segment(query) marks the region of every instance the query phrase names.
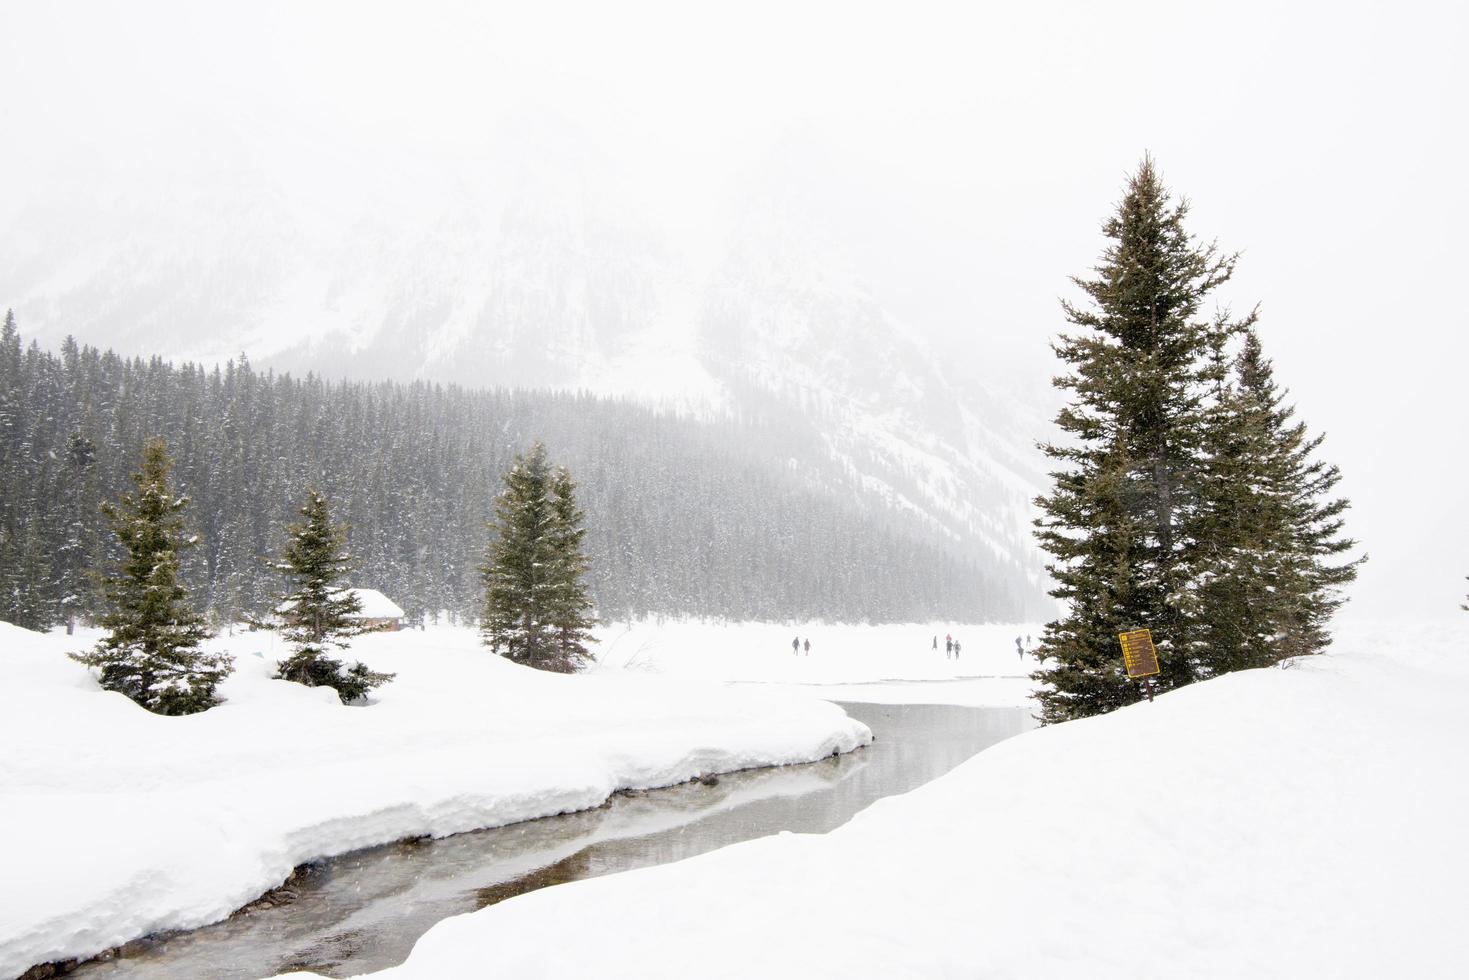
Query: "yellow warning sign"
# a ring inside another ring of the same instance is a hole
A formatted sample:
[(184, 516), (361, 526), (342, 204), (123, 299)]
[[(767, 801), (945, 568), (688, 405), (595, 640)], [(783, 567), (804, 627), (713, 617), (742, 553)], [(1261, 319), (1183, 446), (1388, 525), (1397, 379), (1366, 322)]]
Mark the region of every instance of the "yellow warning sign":
[(1150, 629), (1138, 629), (1119, 634), (1126, 670), (1129, 678), (1141, 678), (1160, 674), (1160, 668)]

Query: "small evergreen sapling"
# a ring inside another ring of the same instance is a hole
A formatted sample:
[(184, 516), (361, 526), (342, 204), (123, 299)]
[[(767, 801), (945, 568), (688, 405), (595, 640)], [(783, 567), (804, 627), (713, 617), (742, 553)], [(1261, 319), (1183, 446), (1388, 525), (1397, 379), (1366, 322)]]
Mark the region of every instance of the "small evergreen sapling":
[(342, 580), (352, 569), (352, 560), (345, 552), (345, 528), (331, 523), (329, 503), (323, 495), (313, 490), (300, 512), (304, 520), (287, 528), (290, 541), (281, 559), (272, 566), (287, 577), (290, 590), (279, 597), (278, 611), (284, 618), (282, 635), (295, 651), (280, 663), (276, 677), (312, 686), (334, 687), (343, 703), (350, 703), (392, 679), (393, 674), (374, 672), (358, 661), (349, 666), (328, 655), (328, 647), (346, 648), (349, 640), (367, 630), (356, 616), (362, 609), (357, 594), (343, 587)]
[(182, 514), (189, 498), (173, 495), (167, 480), (171, 464), (162, 439), (154, 439), (145, 446), (141, 470), (133, 476), (137, 492), (123, 495), (118, 504), (102, 506), (126, 555), (111, 574), (99, 576), (109, 609), (100, 622), (109, 632), (91, 653), (71, 655), (75, 660), (98, 669), (101, 686), (124, 694), (148, 710), (167, 716), (199, 712), (219, 703), (215, 688), (233, 668), (228, 655), (206, 653), (198, 648), (210, 636), (202, 618), (192, 608), (179, 577), (179, 553), (195, 541), (184, 537)]

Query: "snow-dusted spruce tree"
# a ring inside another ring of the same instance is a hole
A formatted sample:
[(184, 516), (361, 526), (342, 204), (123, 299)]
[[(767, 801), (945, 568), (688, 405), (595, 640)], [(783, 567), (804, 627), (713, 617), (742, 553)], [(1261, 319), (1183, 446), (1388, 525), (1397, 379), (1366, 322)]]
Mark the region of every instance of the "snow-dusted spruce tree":
[(1065, 615), (1045, 628), (1040, 654), (1047, 662), (1033, 677), (1044, 685), (1037, 695), (1046, 724), (1103, 712), (1137, 700), (1142, 692), (1123, 673), (1118, 633), (1137, 627), (1153, 628), (1162, 671), (1158, 681), (1164, 690), (1196, 679), (1184, 598), (1190, 583), (1190, 527), (1213, 365), (1210, 355), (1214, 332), (1228, 326), (1197, 319), (1203, 299), (1232, 276), (1235, 257), (1196, 243), (1184, 226), (1188, 204), (1172, 201), (1151, 160), (1145, 157), (1103, 233), (1111, 241), (1092, 277), (1073, 279), (1090, 300), (1083, 308), (1063, 301), (1065, 316), (1080, 331), (1060, 337), (1053, 348), (1070, 370), (1053, 382), (1072, 396), (1055, 420), (1067, 439), (1040, 447), (1057, 464), (1052, 492), (1036, 499), (1043, 515), (1036, 521), (1038, 542), (1054, 559), (1048, 566), (1057, 585), (1051, 594), (1067, 603)]
[(354, 566), (345, 549), (345, 526), (332, 524), (328, 500), (313, 489), (299, 512), (304, 520), (288, 527), (289, 545), (273, 567), (285, 576), (288, 584), (276, 607), (283, 619), (282, 636), (295, 649), (280, 665), (275, 677), (308, 685), (334, 687), (343, 703), (350, 703), (393, 678), (393, 674), (373, 671), (358, 661), (349, 666), (328, 655), (328, 647), (347, 648), (350, 639), (366, 631), (356, 616), (361, 610), (361, 601), (343, 582)]
[(46, 630), (58, 620), (56, 589), (44, 533), (48, 523), (39, 511), (48, 489), (37, 470), (25, 464), (33, 460), (45, 465), (51, 460), (34, 449), (36, 422), (27, 425), (26, 399), (45, 387), (26, 368), (40, 359), (25, 355), (13, 312), (8, 311), (0, 328), (0, 486), (6, 489), (0, 496), (0, 620), (29, 629)]
[(585, 528), (574, 498), (574, 484), (564, 469), (552, 469), (544, 446), (538, 442), (525, 454), (516, 456), (497, 502), (488, 561), (482, 569), (487, 599), (481, 625), (484, 642), (500, 655), (539, 669), (569, 673), (585, 665), (587, 632), (592, 622), (582, 578), (587, 562), (581, 546)]
[[(60, 618), (71, 634), (77, 619), (96, 614), (96, 589), (88, 572), (99, 565), (103, 550), (101, 516), (96, 506), (90, 504), (97, 494), (97, 447), (92, 439), (79, 429), (70, 434), (62, 464), (64, 476), (61, 483), (56, 539), (59, 543), (55, 553), (55, 574)], [(68, 349), (76, 345), (68, 337)]]
[[(1193, 527), (1196, 538), (1193, 587), (1187, 605), (1197, 623), (1193, 650), (1202, 675), (1257, 665), (1272, 634), (1269, 581), (1280, 577), (1273, 571), (1281, 542), (1282, 517), (1276, 498), (1256, 483), (1266, 426), (1245, 397), (1231, 381), (1229, 343), (1233, 339), (1227, 330), (1216, 330), (1211, 338), (1212, 394), (1204, 434), (1198, 504)], [(1240, 329), (1252, 328), (1256, 316), (1253, 312)]]
[(1354, 579), (1362, 559), (1336, 560), (1356, 543), (1341, 536), (1347, 500), (1330, 496), (1341, 477), (1337, 468), (1313, 458), (1324, 437), (1310, 437), (1277, 384), (1253, 326), (1253, 316), (1242, 329), (1243, 348), (1235, 361), (1234, 384), (1222, 387), (1209, 416), (1196, 545), (1196, 586), (1192, 607), (1197, 620), (1196, 655), (1201, 675), (1210, 676), (1238, 669), (1269, 666), (1287, 658), (1318, 653), (1330, 642), (1327, 621), (1342, 601), (1339, 588)]
[(109, 631), (91, 653), (71, 655), (75, 659), (99, 670), (101, 686), (125, 694), (143, 707), (160, 714), (179, 715), (202, 711), (218, 703), (216, 686), (233, 668), (227, 655), (205, 653), (198, 647), (209, 637), (202, 617), (193, 610), (179, 578), (179, 554), (195, 542), (183, 535), (182, 513), (189, 498), (174, 495), (167, 480), (171, 463), (162, 440), (153, 438), (145, 447), (141, 470), (133, 476), (137, 492), (123, 495), (118, 504), (102, 508), (126, 554), (114, 570), (101, 578), (108, 608), (100, 623)]
[(576, 500), (576, 485), (566, 467), (559, 466), (554, 469), (551, 484), (553, 521), (551, 527), (553, 552), (556, 557), (555, 573), (552, 578), (550, 621), (553, 645), (559, 662), (576, 670), (588, 661), (587, 644), (592, 638), (591, 630), (597, 623), (584, 581), (588, 565), (583, 543), (586, 534), (585, 517)]

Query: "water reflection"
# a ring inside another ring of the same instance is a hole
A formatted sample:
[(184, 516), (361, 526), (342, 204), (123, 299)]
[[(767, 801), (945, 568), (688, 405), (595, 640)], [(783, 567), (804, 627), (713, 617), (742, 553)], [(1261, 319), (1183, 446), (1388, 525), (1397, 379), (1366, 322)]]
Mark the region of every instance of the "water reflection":
[(140, 944), (126, 958), (85, 966), (72, 975), (88, 978), (255, 978), (307, 968), (331, 976), (348, 976), (401, 963), (418, 937), (437, 921), (549, 885), (681, 859), (738, 841), (783, 831), (819, 833), (833, 829), (877, 799), (907, 791), (941, 775), (985, 747), (1033, 726), (1027, 710), (850, 704), (843, 707), (872, 728), (878, 740), (863, 751), (811, 764), (725, 775), (713, 786), (694, 783), (642, 793), (618, 794), (602, 808), (442, 839), (407, 842), (356, 852), (311, 867), (291, 888), (298, 897), (292, 904), (245, 913), (209, 927)]

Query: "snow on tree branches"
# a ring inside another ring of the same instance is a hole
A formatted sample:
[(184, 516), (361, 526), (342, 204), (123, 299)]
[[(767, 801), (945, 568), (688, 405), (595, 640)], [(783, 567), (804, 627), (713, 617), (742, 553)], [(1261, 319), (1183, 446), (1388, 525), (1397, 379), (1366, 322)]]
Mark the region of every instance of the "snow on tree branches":
[(566, 673), (574, 672), (589, 660), (586, 645), (595, 622), (583, 580), (588, 564), (583, 548), (584, 517), (575, 500), (576, 486), (565, 467), (551, 467), (544, 445), (537, 442), (526, 455), (518, 455), (505, 478), (505, 488), (496, 501), (496, 516), (487, 564), (481, 568), (487, 596), (481, 629), (485, 643), (497, 653), (535, 668)]
[(1196, 243), (1184, 226), (1187, 203), (1175, 203), (1146, 157), (1103, 233), (1111, 240), (1091, 278), (1073, 279), (1091, 301), (1083, 307), (1062, 302), (1067, 319), (1081, 331), (1060, 337), (1053, 347), (1070, 371), (1054, 381), (1072, 397), (1055, 421), (1068, 439), (1040, 447), (1058, 466), (1050, 494), (1038, 498), (1037, 537), (1067, 612), (1047, 627), (1040, 652), (1041, 719), (1052, 722), (1109, 711), (1142, 696), (1123, 671), (1118, 634), (1149, 626), (1157, 639), (1163, 689), (1233, 670), (1320, 651), (1329, 641), (1325, 625), (1361, 560), (1335, 561), (1355, 543), (1340, 536), (1346, 501), (1329, 497), (1340, 477), (1336, 468), (1312, 459), (1322, 437), (1311, 438), (1283, 404), (1254, 330), (1257, 316), (1200, 318), (1204, 299), (1233, 276), (1236, 257)]
[(124, 694), (148, 710), (167, 716), (200, 712), (218, 703), (216, 686), (233, 668), (227, 655), (206, 653), (198, 648), (210, 636), (202, 617), (194, 611), (179, 580), (179, 554), (196, 540), (184, 537), (182, 516), (189, 498), (174, 495), (167, 482), (171, 464), (163, 440), (153, 439), (145, 447), (141, 470), (133, 476), (137, 492), (123, 495), (118, 504), (102, 507), (126, 553), (113, 572), (100, 578), (109, 609), (100, 622), (109, 632), (91, 653), (71, 655), (75, 660), (98, 669), (101, 686)]
[(289, 544), (274, 568), (286, 576), (289, 590), (279, 596), (277, 611), (283, 620), (282, 635), (295, 651), (279, 665), (276, 677), (312, 686), (334, 687), (343, 703), (351, 703), (392, 678), (393, 674), (374, 672), (358, 661), (349, 666), (328, 655), (328, 647), (346, 648), (350, 640), (368, 629), (360, 622), (361, 602), (355, 592), (342, 586), (342, 580), (352, 569), (352, 559), (345, 552), (345, 527), (331, 523), (330, 505), (324, 496), (313, 489), (299, 512), (305, 520), (288, 528)]

